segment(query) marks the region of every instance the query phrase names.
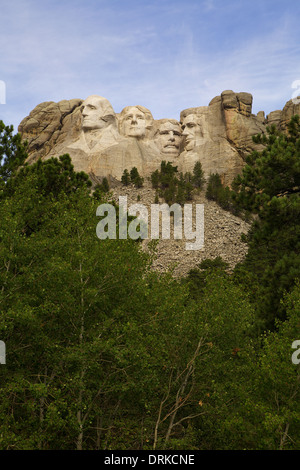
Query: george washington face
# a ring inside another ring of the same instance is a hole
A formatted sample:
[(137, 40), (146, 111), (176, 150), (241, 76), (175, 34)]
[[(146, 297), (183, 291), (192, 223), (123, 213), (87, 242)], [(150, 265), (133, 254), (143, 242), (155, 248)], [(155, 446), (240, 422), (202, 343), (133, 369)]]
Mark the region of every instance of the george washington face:
[(108, 100), (99, 96), (93, 95), (85, 100), (82, 104), (81, 108), (82, 118), (82, 129), (85, 131), (97, 129), (102, 129), (108, 126), (114, 119), (115, 114)]

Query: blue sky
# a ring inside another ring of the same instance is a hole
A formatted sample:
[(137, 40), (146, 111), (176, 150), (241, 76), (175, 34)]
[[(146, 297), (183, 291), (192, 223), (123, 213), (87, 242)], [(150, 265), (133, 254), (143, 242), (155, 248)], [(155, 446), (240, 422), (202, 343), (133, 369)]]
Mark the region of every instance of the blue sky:
[(254, 114), (263, 109), (267, 115), (271, 111), (282, 108), (295, 91), (292, 87), (293, 82), (300, 79), (300, 0), (72, 0), (0, 0), (0, 80), (6, 83), (6, 104), (0, 104), (0, 118), (7, 124), (13, 124), (16, 131), (20, 122), (40, 102), (77, 98), (84, 99), (93, 93), (106, 97), (114, 107), (115, 112), (120, 112), (125, 106), (140, 104), (150, 109), (155, 119), (167, 117), (178, 119), (181, 110), (190, 107), (207, 105), (211, 99), (227, 89), (252, 93)]

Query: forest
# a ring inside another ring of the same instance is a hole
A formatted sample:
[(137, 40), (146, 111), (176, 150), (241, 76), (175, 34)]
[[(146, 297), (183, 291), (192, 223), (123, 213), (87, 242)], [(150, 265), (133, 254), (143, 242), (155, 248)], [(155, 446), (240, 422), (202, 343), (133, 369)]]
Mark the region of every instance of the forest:
[(88, 174), (75, 172), (68, 154), (26, 166), (26, 145), (11, 127), (0, 121), (0, 338), (6, 345), (6, 364), (0, 364), (0, 450), (300, 450), (300, 121), (299, 116), (293, 116), (286, 133), (268, 127), (268, 134), (254, 137), (265, 149), (248, 156), (243, 173), (236, 178), (231, 188), (221, 187), (215, 174), (210, 177), (207, 196), (215, 200), (223, 207), (251, 221), (251, 231), (243, 237), (248, 249), (247, 257), (230, 272), (221, 258), (203, 261), (185, 277), (176, 280), (170, 271), (162, 275), (151, 268), (156, 245), (147, 253), (140, 249), (140, 240), (99, 240), (96, 235), (96, 208), (108, 198), (107, 188), (99, 187), (94, 192)]

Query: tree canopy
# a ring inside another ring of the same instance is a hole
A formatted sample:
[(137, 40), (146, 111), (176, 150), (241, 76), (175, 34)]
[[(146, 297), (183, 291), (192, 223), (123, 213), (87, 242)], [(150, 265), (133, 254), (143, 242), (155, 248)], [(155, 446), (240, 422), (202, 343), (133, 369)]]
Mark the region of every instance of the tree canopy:
[(300, 275), (300, 125), (299, 116), (294, 116), (288, 126), (288, 133), (280, 133), (273, 127), (268, 129), (269, 134), (256, 136), (255, 141), (264, 145), (265, 149), (260, 152), (253, 152), (247, 159), (247, 163), (241, 175), (237, 177), (233, 185), (234, 190), (233, 197), (235, 203), (240, 209), (248, 211), (257, 215), (247, 239), (249, 250), (243, 266), (247, 271), (253, 275), (257, 288), (255, 295), (261, 304), (259, 308), (269, 327), (273, 326), (275, 318), (285, 318), (285, 310), (281, 300), (285, 292), (291, 290)]
[[(183, 279), (176, 279), (171, 272), (160, 274), (150, 267), (155, 251), (146, 254), (140, 243), (129, 239), (99, 240), (96, 235), (98, 205), (107, 201), (106, 183), (94, 192), (87, 174), (75, 172), (68, 154), (26, 166), (26, 147), (10, 128), (2, 128), (0, 143), (4, 160), (1, 177), (0, 220), (0, 339), (6, 343), (6, 365), (0, 365), (0, 450), (110, 450), (114, 449), (137, 450), (183, 449), (188, 450), (271, 450), (300, 448), (299, 364), (292, 362), (292, 345), (300, 334), (299, 237), (297, 177), (281, 163), (282, 182), (267, 182), (269, 157), (280, 161), (279, 151), (286, 165), (293, 164), (296, 174), (299, 145), (299, 122), (295, 117), (287, 137), (272, 131), (266, 139), (266, 153), (252, 155), (242, 176), (236, 181), (235, 194), (237, 204), (257, 214), (248, 239), (249, 251), (246, 260), (231, 273), (222, 258), (204, 260)], [(167, 163), (162, 169), (164, 173), (176, 174)], [(279, 170), (274, 162), (273, 171)]]

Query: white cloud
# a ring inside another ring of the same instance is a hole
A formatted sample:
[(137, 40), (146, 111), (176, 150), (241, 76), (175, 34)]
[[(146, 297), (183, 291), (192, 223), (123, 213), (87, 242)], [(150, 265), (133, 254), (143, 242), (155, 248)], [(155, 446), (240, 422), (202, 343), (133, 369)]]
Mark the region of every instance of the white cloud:
[(15, 126), (41, 101), (82, 98), (95, 93), (107, 97), (117, 112), (129, 104), (142, 104), (151, 110), (155, 118), (170, 117), (179, 118), (180, 110), (193, 106), (207, 105), (211, 99), (226, 89), (253, 93), (255, 113), (261, 109), (267, 112), (283, 107), (294, 91), (291, 87), (292, 82), (300, 78), (300, 56), (297, 16), (283, 7), (277, 21), (270, 25), (266, 18), (276, 17), (276, 9), (265, 11), (260, 6), (256, 30), (251, 30), (241, 3), (231, 0), (225, 4), (215, 0), (198, 1), (156, 0), (143, 6), (138, 0), (129, 0), (125, 3), (119, 0), (83, 1), (79, 0), (60, 2), (53, 0), (11, 0), (2, 7), (3, 26), (1, 32), (2, 56), (0, 66), (0, 79), (5, 81), (7, 86), (7, 104), (0, 107), (0, 117)]

